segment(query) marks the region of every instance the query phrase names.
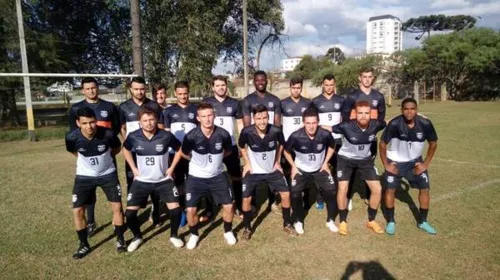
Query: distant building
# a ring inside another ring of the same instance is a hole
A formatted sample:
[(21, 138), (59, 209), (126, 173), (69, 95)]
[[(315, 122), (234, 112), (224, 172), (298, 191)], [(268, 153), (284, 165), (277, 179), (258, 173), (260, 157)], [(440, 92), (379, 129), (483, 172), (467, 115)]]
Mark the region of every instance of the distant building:
[(391, 15), (384, 15), (380, 16), (370, 17), (367, 23), (367, 54), (383, 54), (388, 55), (403, 49), (402, 23), (400, 19)]
[(294, 57), (290, 58), (284, 59), (282, 61), (282, 66), (281, 70), (286, 72), (289, 71), (293, 71), (295, 67), (299, 64), (302, 59), (302, 57)]
[(69, 92), (73, 91), (73, 86), (71, 83), (67, 82), (61, 83), (57, 82), (53, 84), (46, 88), (47, 92), (52, 93), (58, 93)]

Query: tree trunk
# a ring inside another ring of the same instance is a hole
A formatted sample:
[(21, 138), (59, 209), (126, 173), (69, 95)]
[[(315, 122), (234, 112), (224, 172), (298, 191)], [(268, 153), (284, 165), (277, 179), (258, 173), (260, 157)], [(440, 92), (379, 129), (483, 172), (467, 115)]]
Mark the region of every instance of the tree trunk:
[(139, 0), (130, 0), (131, 25), (132, 31), (132, 39), (133, 57), (133, 61), (134, 73), (140, 76), (144, 76), (143, 67), (142, 42), (141, 36), (140, 13), (140, 5)]

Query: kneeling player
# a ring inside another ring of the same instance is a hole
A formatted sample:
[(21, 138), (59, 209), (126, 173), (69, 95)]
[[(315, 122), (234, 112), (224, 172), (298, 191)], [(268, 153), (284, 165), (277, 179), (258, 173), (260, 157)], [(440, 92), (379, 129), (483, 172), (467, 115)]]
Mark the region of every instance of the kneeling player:
[(243, 198), (242, 207), (244, 218), (243, 222), (245, 229), (243, 233), (243, 238), (249, 240), (252, 234), (251, 225), (252, 214), (251, 209), (252, 194), (259, 183), (267, 183), (271, 192), (279, 192), (281, 199), (284, 231), (290, 235), (297, 235), (291, 224), (290, 211), (290, 193), (280, 165), (280, 161), (284, 143), (283, 134), (279, 128), (268, 123), (269, 115), (266, 107), (262, 105), (258, 105), (253, 108), (253, 118), (254, 124), (246, 127), (241, 132), (238, 143), (245, 162), (243, 170)]
[[(386, 232), (390, 235), (395, 234), (394, 206), (395, 193), (396, 189), (400, 186), (402, 178), (406, 178), (412, 187), (417, 187), (419, 190), (420, 220), (417, 226), (430, 234), (436, 234), (436, 230), (427, 222), (427, 216), (430, 198), (429, 195), (429, 176), (427, 170), (437, 149), (437, 135), (431, 121), (421, 116), (417, 115), (417, 102), (412, 98), (407, 98), (403, 100), (401, 105), (402, 115), (396, 117), (390, 121), (382, 135), (382, 140), (379, 145), (381, 159), (385, 169), (383, 177), (384, 186), (386, 186), (385, 199), (385, 203), (388, 219), (388, 223), (386, 227)], [(422, 160), (422, 156), (424, 144), (427, 139), (429, 146), (425, 160)]]
[(366, 182), (371, 192), (368, 210), (368, 220), (367, 227), (378, 233), (383, 233), (384, 231), (375, 220), (381, 197), (381, 187), (376, 168), (372, 156), (370, 147), (376, 136), (377, 132), (381, 131), (385, 126), (385, 122), (376, 120), (370, 120), (370, 104), (366, 101), (357, 101), (355, 107), (356, 119), (343, 122), (340, 124), (333, 126), (332, 131), (343, 135), (342, 146), (338, 152), (337, 163), (337, 173), (339, 188), (337, 198), (340, 217), (339, 233), (342, 235), (347, 235), (347, 196), (349, 181), (353, 172), (357, 170), (361, 180)]
[(101, 187), (111, 205), (113, 213), (113, 223), (117, 237), (117, 252), (124, 252), (126, 247), (123, 235), (126, 228), (123, 223), (123, 218), (121, 200), (121, 187), (119, 183), (113, 158), (120, 150), (121, 143), (112, 130), (106, 128), (98, 127), (95, 114), (93, 110), (87, 107), (84, 107), (77, 110), (77, 118), (76, 122), (79, 129), (74, 130), (66, 135), (66, 150), (77, 157), (76, 175), (72, 198), (75, 227), (80, 241), (80, 246), (73, 256), (74, 259), (80, 259), (87, 255), (91, 250), (88, 240), (87, 225), (85, 214), (85, 207), (94, 203), (96, 198), (95, 190), (97, 186)]
[[(180, 159), (181, 155), (179, 151), (180, 147), (180, 143), (172, 133), (157, 128), (158, 117), (156, 112), (146, 107), (140, 109), (138, 113), (138, 118), (142, 129), (130, 133), (124, 143), (123, 154), (133, 173), (134, 177), (127, 199), (127, 204), (126, 213), (127, 223), (134, 236), (132, 241), (127, 248), (128, 252), (133, 252), (140, 246), (143, 241), (137, 214), (140, 207), (146, 203), (149, 195), (156, 195), (161, 201), (165, 201), (170, 212), (171, 226), (171, 233), (170, 242), (177, 248), (181, 248), (184, 244), (182, 240), (178, 237), (178, 230), (180, 222), (181, 212), (179, 205), (179, 194), (177, 189), (174, 185), (172, 178), (173, 171)], [(169, 147), (176, 152), (171, 166), (168, 165), (169, 151)], [(134, 161), (131, 150), (135, 152), (137, 165)]]
[[(284, 155), (292, 167), (291, 176), (291, 198), (293, 213), (295, 220), (294, 228), (298, 234), (303, 234), (304, 212), (303, 198), (302, 194), (309, 182), (314, 182), (323, 199), (326, 201), (328, 211), (326, 226), (333, 232), (338, 232), (338, 228), (335, 225), (334, 221), (337, 211), (336, 192), (335, 183), (333, 177), (331, 176), (328, 163), (334, 153), (335, 144), (331, 132), (319, 127), (319, 118), (318, 113), (315, 108), (308, 108), (303, 114), (303, 119), (304, 127), (291, 134), (285, 145), (285, 150)], [(293, 151), (295, 154), (295, 161), (291, 155)]]

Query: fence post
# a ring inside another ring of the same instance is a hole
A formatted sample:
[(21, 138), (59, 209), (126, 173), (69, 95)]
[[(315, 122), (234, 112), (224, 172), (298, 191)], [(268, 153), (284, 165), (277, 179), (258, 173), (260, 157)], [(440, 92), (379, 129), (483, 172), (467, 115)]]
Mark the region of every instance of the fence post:
[(414, 84), (414, 98), (417, 102), (418, 104), (419, 102), (419, 85), (418, 81), (415, 81)]

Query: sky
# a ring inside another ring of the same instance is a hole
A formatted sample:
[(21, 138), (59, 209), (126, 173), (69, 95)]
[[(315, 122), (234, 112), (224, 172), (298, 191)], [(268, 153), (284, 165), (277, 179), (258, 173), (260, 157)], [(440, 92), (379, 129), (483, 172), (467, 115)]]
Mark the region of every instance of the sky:
[[(285, 41), (284, 51), (264, 49), (261, 59), (261, 68), (265, 70), (279, 69), (281, 65), (281, 60), (287, 57), (302, 56), (306, 54), (315, 56), (325, 54), (329, 47), (337, 46), (343, 50), (346, 54), (350, 55), (366, 51), (366, 23), (370, 17), (389, 14), (400, 18), (403, 22), (410, 18), (425, 15), (438, 14), (453, 15), (464, 14), (477, 17), (476, 26), (489, 27), (500, 30), (500, 0), (494, 0), (348, 0), (282, 0), (283, 10), (283, 16), (285, 23), (284, 37)], [(414, 39), (415, 34), (404, 33), (403, 42), (403, 49), (418, 47), (420, 42)], [(224, 73), (228, 70), (232, 71), (234, 67), (231, 63), (227, 64), (219, 63), (214, 70), (215, 73)]]

